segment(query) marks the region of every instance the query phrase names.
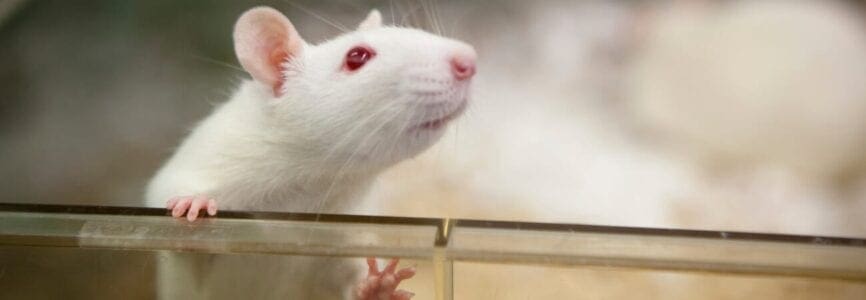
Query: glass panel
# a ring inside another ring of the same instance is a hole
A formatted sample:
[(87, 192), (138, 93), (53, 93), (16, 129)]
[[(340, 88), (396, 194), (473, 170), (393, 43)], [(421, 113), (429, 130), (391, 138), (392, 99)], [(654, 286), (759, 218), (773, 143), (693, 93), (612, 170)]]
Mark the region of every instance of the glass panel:
[[(211, 254), (196, 252), (163, 252), (70, 248), (0, 246), (0, 299), (155, 299), (157, 295), (167, 296), (166, 299), (339, 299), (345, 291), (343, 287), (336, 286), (363, 270), (364, 259), (360, 258), (254, 254)], [(412, 299), (434, 299), (435, 294), (432, 280), (428, 279), (426, 273), (422, 273), (415, 279), (406, 281), (401, 287), (420, 295)], [(178, 273), (170, 279), (172, 284), (166, 284), (163, 290), (158, 289), (157, 273), (160, 267), (159, 262), (174, 262), (173, 266), (197, 266), (193, 268), (177, 268)], [(429, 261), (403, 260), (400, 266), (414, 266), (420, 270), (430, 270)]]
[[(418, 269), (431, 270), (432, 247), (437, 235), (437, 229), (432, 220), (323, 215), (311, 215), (224, 212), (220, 217), (200, 220), (194, 224), (160, 215), (164, 210), (109, 207), (77, 207), (0, 204), (0, 242), (4, 268), (10, 276), (0, 276), (1, 298), (35, 298), (63, 295), (84, 299), (117, 297), (125, 292), (137, 298), (150, 299), (154, 293), (166, 299), (234, 299), (250, 297), (254, 299), (339, 299), (349, 290), (351, 282), (365, 271), (365, 256), (403, 258), (401, 266), (414, 266)], [(437, 294), (433, 286), (435, 281), (419, 274), (420, 279), (410, 280), (401, 285), (425, 296), (416, 299), (433, 299)], [(58, 280), (39, 280), (39, 274), (53, 274)], [(66, 277), (77, 277), (70, 281), (62, 281)]]
[(437, 230), (435, 225), (423, 225), (426, 220), (419, 220), (418, 224), (387, 224), (389, 218), (371, 219), (367, 222), (379, 221), (383, 224), (351, 222), (369, 219), (361, 217), (344, 217), (341, 222), (329, 221), (335, 216), (327, 216), (315, 221), (315, 215), (305, 215), (297, 219), (309, 218), (309, 220), (261, 220), (232, 218), (228, 212), (219, 218), (199, 220), (194, 224), (164, 216), (141, 216), (124, 215), (11, 212), (0, 212), (0, 232), (6, 242), (23, 245), (65, 246), (138, 250), (178, 250), (214, 253), (247, 253), (307, 254), (338, 256), (352, 255), (359, 256), (371, 255), (409, 257), (430, 257)]
[[(0, 246), (0, 299), (155, 299), (154, 275), (155, 267), (152, 252), (103, 250), (92, 249), (44, 247)], [(2, 244), (10, 244), (9, 238), (4, 234)]]
[(500, 300), (523, 299), (714, 299), (862, 299), (866, 296), (866, 283), (859, 281), (821, 279), (785, 276), (754, 275), (696, 272), (675, 272), (652, 269), (642, 269), (607, 267), (569, 267), (548, 264), (544, 265), (481, 263), (471, 262), (456, 262), (455, 267), (455, 299), (495, 299)]
[[(786, 236), (751, 235), (754, 239), (732, 238), (736, 233), (716, 233), (719, 238), (688, 237), (689, 232), (698, 235), (708, 235), (712, 232), (666, 231), (641, 230), (646, 234), (584, 232), (574, 231), (506, 230), (499, 228), (465, 228), (457, 226), (449, 246), (452, 257), (459, 259), (524, 263), (579, 264), (667, 269), (780, 274), (840, 278), (866, 279), (866, 248), (862, 247), (862, 241), (814, 238), (818, 243), (796, 243), (771, 240), (782, 240)], [(822, 244), (834, 242), (858, 246), (847, 246)], [(789, 240), (810, 240), (806, 237), (789, 237)], [(671, 233), (682, 235), (678, 236), (667, 235)], [(621, 233), (630, 231), (622, 228)]]
[[(256, 295), (260, 300), (289, 294), (322, 299), (334, 298), (335, 282), (343, 282), (355, 272), (363, 272), (363, 256), (405, 258), (401, 266), (416, 266), (418, 275), (401, 286), (418, 294), (415, 299), (520, 299), (534, 295), (559, 298), (590, 297), (632, 298), (646, 296), (662, 299), (719, 298), (761, 295), (763, 299), (785, 299), (793, 293), (802, 298), (859, 299), (866, 295), (866, 245), (863, 240), (843, 238), (552, 224), (299, 214), (228, 212), (195, 225), (161, 215), (163, 210), (131, 208), (0, 204), (0, 238), (3, 272), (0, 278), (1, 296), (34, 298), (62, 295), (103, 298), (129, 293), (149, 299), (155, 292), (173, 297), (214, 298)], [(164, 266), (183, 267), (171, 276), (156, 276)]]

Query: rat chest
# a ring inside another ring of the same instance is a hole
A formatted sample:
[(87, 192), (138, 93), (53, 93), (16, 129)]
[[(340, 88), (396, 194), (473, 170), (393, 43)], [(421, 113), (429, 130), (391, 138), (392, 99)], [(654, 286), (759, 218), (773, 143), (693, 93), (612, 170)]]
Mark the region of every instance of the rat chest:
[(212, 193), (215, 198), (220, 200), (221, 207), (231, 210), (242, 210), (288, 212), (319, 213), (346, 213), (363, 199), (368, 189), (366, 185), (342, 181), (337, 178), (312, 181), (308, 180), (283, 180), (279, 178), (256, 180), (246, 178), (223, 183)]

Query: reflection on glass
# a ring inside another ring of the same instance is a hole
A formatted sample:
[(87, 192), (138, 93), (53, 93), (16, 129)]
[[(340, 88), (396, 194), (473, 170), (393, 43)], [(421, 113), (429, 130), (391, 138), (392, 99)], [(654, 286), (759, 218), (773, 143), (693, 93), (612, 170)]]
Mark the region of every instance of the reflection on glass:
[[(713, 298), (738, 297), (761, 291), (764, 299), (784, 299), (793, 293), (808, 298), (821, 296), (825, 299), (853, 299), (866, 295), (866, 243), (859, 239), (591, 226), (555, 224), (328, 215), (230, 212), (194, 225), (161, 215), (163, 210), (135, 208), (1, 204), (0, 209), (0, 242), (5, 276), (0, 277), (3, 298), (48, 297), (59, 294), (103, 298), (127, 293), (144, 299), (156, 294), (154, 280), (155, 264), (165, 252), (207, 262), (218, 260), (231, 263), (201, 264), (206, 267), (182, 278), (192, 286), (201, 276), (276, 279), (277, 271), (329, 260), (363, 261), (360, 257), (403, 257), (403, 266), (416, 266), (419, 274), (404, 286), (417, 294), (416, 299), (523, 299), (535, 295), (545, 298), (602, 297), (629, 298), (647, 296), (664, 299), (703, 296)], [(249, 286), (221, 286), (197, 291), (196, 297), (256, 295), (268, 298), (312, 286), (323, 286), (322, 278), (307, 275), (303, 284), (295, 285), (300, 277), (286, 277), (287, 284), (272, 288)], [(35, 280), (44, 274), (51, 280)]]

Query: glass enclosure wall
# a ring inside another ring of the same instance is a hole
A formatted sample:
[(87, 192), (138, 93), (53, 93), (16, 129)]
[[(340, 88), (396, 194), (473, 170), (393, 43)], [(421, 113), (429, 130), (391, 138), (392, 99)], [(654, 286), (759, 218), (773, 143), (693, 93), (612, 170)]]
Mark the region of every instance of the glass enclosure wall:
[[(144, 299), (155, 294), (154, 273), (162, 250), (195, 259), (231, 258), (248, 263), (292, 267), (290, 262), (307, 260), (324, 264), (334, 260), (361, 261), (363, 257), (402, 258), (402, 265), (415, 266), (418, 275), (404, 284), (421, 299), (516, 299), (539, 294), (564, 297), (635, 296), (650, 292), (653, 297), (726, 297), (761, 292), (768, 297), (782, 299), (794, 289), (807, 299), (823, 293), (822, 299), (853, 299), (866, 295), (866, 241), (857, 239), (721, 232), (672, 230), (556, 224), (330, 215), (234, 212), (194, 224), (164, 216), (163, 210), (111, 207), (55, 206), (2, 204), (0, 210), (0, 242), (5, 276), (0, 278), (4, 298), (48, 297), (63, 294), (84, 298), (126, 295)], [(257, 276), (264, 280), (288, 270), (264, 269), (253, 274), (240, 274), (231, 269), (214, 269), (226, 276)], [(281, 289), (273, 288), (232, 292), (268, 298), (279, 297)], [(540, 276), (546, 279), (522, 285), (524, 278)], [(231, 291), (208, 295), (230, 297)], [(623, 290), (626, 284), (637, 288)]]

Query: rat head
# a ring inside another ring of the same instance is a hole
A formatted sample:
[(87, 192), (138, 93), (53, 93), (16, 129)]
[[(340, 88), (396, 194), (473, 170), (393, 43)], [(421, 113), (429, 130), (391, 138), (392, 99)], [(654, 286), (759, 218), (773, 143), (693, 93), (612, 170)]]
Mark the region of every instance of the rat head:
[(285, 16), (272, 8), (261, 7), (251, 9), (242, 15), (236, 24), (234, 37), (237, 56), (244, 69), (251, 74), (268, 96), (259, 100), (277, 130), (283, 129), (305, 143), (305, 147), (321, 153), (321, 160), (342, 165), (349, 163), (364, 167), (383, 167), (416, 155), (434, 143), (442, 134), (448, 122), (461, 114), (467, 105), (470, 83), (475, 71), (475, 50), (467, 44), (415, 29), (383, 26), (379, 11), (372, 11), (357, 29), (318, 45), (307, 44)]

